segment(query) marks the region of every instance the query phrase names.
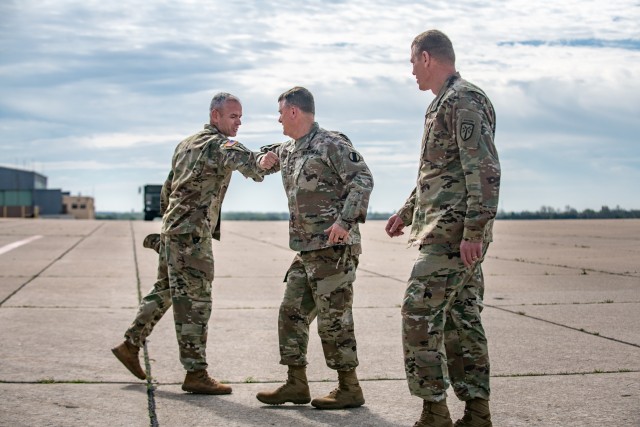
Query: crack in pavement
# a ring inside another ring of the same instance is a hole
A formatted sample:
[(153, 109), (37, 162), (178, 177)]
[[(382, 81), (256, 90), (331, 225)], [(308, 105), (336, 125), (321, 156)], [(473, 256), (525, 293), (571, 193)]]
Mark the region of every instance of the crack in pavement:
[[(156, 410), (155, 395), (155, 387), (152, 381), (151, 368), (148, 348), (146, 342), (143, 345), (143, 355), (147, 377), (146, 382), (148, 410), (150, 421), (150, 426), (155, 427), (159, 426)], [(129, 221), (130, 228), (133, 248), (133, 252), (137, 287), (138, 301), (139, 303), (142, 298), (141, 285), (138, 263), (136, 242), (135, 239), (135, 233), (133, 227), (133, 221)]]

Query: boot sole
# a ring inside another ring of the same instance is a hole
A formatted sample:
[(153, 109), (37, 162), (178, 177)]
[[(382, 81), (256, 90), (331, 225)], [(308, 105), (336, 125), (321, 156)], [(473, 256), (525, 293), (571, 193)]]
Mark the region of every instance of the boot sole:
[(126, 367), (128, 371), (136, 377), (142, 380), (146, 380), (147, 377), (146, 374), (144, 376), (140, 376), (133, 371), (127, 364), (125, 360), (115, 348), (111, 349), (111, 350), (114, 355), (122, 364), (122, 365)]
[(300, 405), (307, 404), (311, 401), (311, 398), (305, 399), (293, 400), (289, 400), (274, 402), (269, 402), (264, 400), (259, 397), (256, 396), (257, 400), (258, 400), (262, 403), (269, 405), (277, 406), (282, 405), (286, 403), (292, 403), (296, 405)]
[(322, 406), (322, 404), (314, 404), (312, 401), (311, 405), (318, 409), (323, 410), (336, 410), (341, 409), (356, 408), (362, 406), (366, 402), (362, 401), (361, 403), (358, 402), (345, 405), (335, 406)]
[(182, 387), (182, 390), (189, 393), (196, 394), (217, 395), (227, 395), (232, 393), (232, 390), (221, 390), (217, 391), (215, 390), (197, 390), (193, 389), (193, 390)]

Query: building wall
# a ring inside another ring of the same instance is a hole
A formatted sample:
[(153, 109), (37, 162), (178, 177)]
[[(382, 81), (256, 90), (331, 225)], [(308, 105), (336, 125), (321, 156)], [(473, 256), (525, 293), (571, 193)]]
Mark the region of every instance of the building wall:
[(25, 190), (42, 189), (46, 188), (47, 182), (47, 178), (44, 176), (36, 172), (13, 168), (1, 167), (0, 165), (0, 190), (24, 191)]
[(76, 219), (95, 219), (95, 211), (94, 200), (92, 197), (84, 196), (77, 196), (63, 195), (62, 198), (65, 213), (71, 214)]
[(33, 190), (33, 205), (37, 206), (39, 210), (39, 215), (58, 215), (63, 213), (63, 200), (62, 191), (59, 189), (42, 189), (42, 190)]
[(94, 201), (92, 197), (72, 196), (59, 189), (47, 189), (47, 177), (36, 172), (0, 166), (0, 217), (29, 217), (70, 215), (77, 219), (95, 219)]

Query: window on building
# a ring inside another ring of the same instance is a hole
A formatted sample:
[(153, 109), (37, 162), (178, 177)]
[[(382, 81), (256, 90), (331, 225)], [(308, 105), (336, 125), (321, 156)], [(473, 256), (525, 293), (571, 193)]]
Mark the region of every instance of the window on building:
[(85, 204), (81, 204), (80, 207), (80, 209), (86, 209), (86, 205)]
[(77, 209), (78, 207), (79, 206), (75, 203), (72, 204), (72, 209)]

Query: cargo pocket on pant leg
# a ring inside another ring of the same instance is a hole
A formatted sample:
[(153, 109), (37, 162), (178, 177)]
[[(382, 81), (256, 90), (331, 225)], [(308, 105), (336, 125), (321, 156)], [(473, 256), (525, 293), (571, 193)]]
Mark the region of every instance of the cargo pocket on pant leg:
[(448, 386), (443, 367), (444, 363), (441, 355), (437, 351), (425, 350), (415, 352), (416, 378), (416, 383), (420, 389), (426, 390), (431, 395), (436, 396), (444, 393)]

